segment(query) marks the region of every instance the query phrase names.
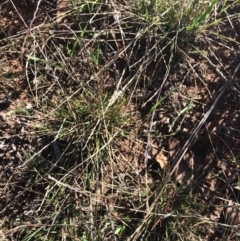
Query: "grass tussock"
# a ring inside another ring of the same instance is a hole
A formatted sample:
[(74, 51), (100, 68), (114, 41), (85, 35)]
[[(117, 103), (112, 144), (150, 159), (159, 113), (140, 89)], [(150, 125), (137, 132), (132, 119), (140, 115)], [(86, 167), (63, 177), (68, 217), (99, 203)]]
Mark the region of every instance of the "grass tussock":
[[(228, 113), (239, 113), (239, 89), (237, 84), (239, 48), (238, 17), (239, 1), (190, 1), (186, 0), (172, 1), (153, 0), (149, 1), (107, 1), (69, 0), (64, 4), (42, 1), (27, 7), (13, 1), (6, 2), (6, 8), (16, 12), (19, 19), (27, 25), (19, 32), (5, 32), (1, 48), (6, 51), (1, 60), (14, 56), (25, 69), (16, 76), (3, 73), (1, 81), (5, 93), (9, 87), (15, 89), (15, 94), (4, 112), (9, 121), (7, 128), (13, 123), (21, 123), (21, 127), (1, 144), (3, 149), (6, 142), (15, 152), (4, 150), (2, 157), (5, 162), (10, 159), (8, 153), (16, 153), (9, 174), (2, 174), (0, 225), (0, 237), (4, 240), (133, 240), (231, 240), (237, 240), (238, 235), (233, 223), (224, 218), (226, 206), (229, 213), (229, 202), (238, 202), (237, 173), (239, 162), (237, 114), (233, 116)], [(30, 21), (23, 9), (32, 9)], [(18, 146), (24, 142), (17, 152), (12, 145)]]

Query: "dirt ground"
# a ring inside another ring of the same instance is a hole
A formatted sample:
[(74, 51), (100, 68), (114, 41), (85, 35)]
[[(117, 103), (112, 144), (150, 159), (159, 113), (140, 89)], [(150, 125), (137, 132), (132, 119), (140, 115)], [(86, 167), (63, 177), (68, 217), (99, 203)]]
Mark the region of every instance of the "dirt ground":
[[(164, 66), (157, 72), (153, 69), (148, 69), (149, 80), (140, 84), (138, 93), (134, 97), (130, 107), (135, 112), (134, 117), (140, 124), (136, 137), (134, 131), (132, 140), (124, 140), (118, 143), (119, 156), (123, 155), (119, 168), (119, 173), (138, 177), (132, 170), (133, 165), (137, 166), (140, 178), (144, 183), (144, 176), (147, 171), (149, 183), (158, 183), (161, 178), (161, 173), (165, 166), (166, 157), (173, 159), (177, 152), (182, 148), (205, 114), (220, 94), (221, 89), (230, 79), (229, 73), (234, 74), (234, 78), (218, 102), (186, 153), (181, 163), (173, 174), (174, 179), (178, 185), (195, 180), (192, 190), (195, 201), (204, 204), (200, 214), (207, 219), (214, 220), (216, 225), (208, 225), (208, 231), (202, 223), (202, 234), (203, 240), (221, 240), (222, 232), (216, 223), (239, 224), (240, 214), (238, 208), (225, 208), (230, 205), (238, 205), (240, 194), (236, 187), (239, 181), (240, 125), (240, 90), (239, 81), (240, 71), (238, 67), (240, 62), (240, 20), (236, 18), (234, 22), (220, 25), (216, 27), (221, 34), (234, 41), (218, 44), (218, 36), (209, 34), (193, 39), (198, 45), (200, 50), (206, 52), (209, 61), (193, 53), (188, 56), (182, 56), (173, 60), (173, 66), (166, 81), (163, 75), (165, 71)], [(25, 161), (36, 153), (41, 153), (41, 149), (52, 140), (52, 136), (36, 135), (36, 128), (32, 124), (34, 120), (38, 121), (40, 116), (38, 103), (36, 103), (31, 88), (34, 77), (31, 67), (27, 66), (26, 55), (31, 52), (33, 47), (29, 37), (31, 28), (40, 32), (43, 25), (45, 30), (41, 32), (43, 39), (47, 36), (51, 36), (50, 19), (55, 16), (58, 10), (55, 2), (42, 1), (36, 19), (32, 22), (36, 5), (27, 1), (8, 1), (0, 7), (0, 98), (4, 99), (11, 91), (11, 98), (0, 105), (0, 237), (4, 240), (21, 240), (22, 228), (37, 225), (37, 220), (30, 214), (39, 193), (43, 193), (48, 184), (41, 176), (33, 176), (32, 170), (39, 167), (25, 165)], [(160, 88), (163, 95), (174, 89), (173, 93), (169, 97), (156, 111), (152, 121), (151, 136), (150, 141), (147, 135), (149, 119), (148, 112), (158, 95), (156, 93)], [(51, 160), (54, 153), (51, 145), (40, 154), (46, 159)], [(145, 170), (145, 145), (149, 140), (150, 144), (147, 170)], [(41, 172), (50, 173), (53, 164), (49, 161), (41, 167)], [(91, 74), (87, 73), (83, 63), (84, 74), (81, 76), (87, 80)], [(191, 106), (187, 114), (179, 114), (183, 110)], [(106, 182), (111, 182), (112, 176), (106, 174)], [(169, 127), (175, 135), (171, 137), (168, 136)], [(238, 9), (231, 9), (232, 13), (240, 11), (240, 4)], [(68, 82), (65, 89), (72, 88)], [(57, 30), (61, 31), (60, 26), (55, 26)], [(225, 74), (225, 80), (219, 73)], [(30, 182), (32, 178), (36, 178), (34, 182)], [(126, 201), (125, 208), (130, 205)]]

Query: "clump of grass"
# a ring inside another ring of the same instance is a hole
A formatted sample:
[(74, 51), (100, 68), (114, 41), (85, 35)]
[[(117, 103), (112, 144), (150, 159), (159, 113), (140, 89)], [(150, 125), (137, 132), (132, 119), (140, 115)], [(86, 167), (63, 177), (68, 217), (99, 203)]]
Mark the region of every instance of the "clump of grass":
[[(171, 83), (167, 86), (173, 86), (170, 91), (163, 88), (180, 55), (188, 58), (190, 49), (195, 45), (193, 38), (222, 21), (221, 15), (229, 8), (227, 1), (190, 1), (186, 0), (172, 1), (155, 0), (149, 1), (112, 1), (108, 4), (100, 0), (92, 2), (88, 1), (73, 0), (64, 18), (72, 24), (58, 25), (65, 30), (53, 36), (47, 36), (48, 42), (39, 35), (33, 39), (35, 48), (27, 56), (27, 69), (34, 74), (33, 82), (28, 75), (29, 88), (37, 107), (38, 115), (38, 134), (51, 137), (51, 142), (63, 141), (65, 146), (61, 152), (65, 162), (58, 164), (58, 160), (43, 158), (40, 151), (36, 156), (33, 164), (27, 166), (34, 171), (37, 178), (31, 178), (45, 190), (34, 201), (36, 217), (32, 217), (36, 225), (24, 228), (19, 234), (22, 240), (61, 240), (136, 240), (140, 238), (148, 240), (193, 240), (204, 235), (198, 227), (204, 219), (199, 212), (197, 216), (194, 210), (202, 211), (202, 203), (197, 203), (190, 186), (178, 186), (170, 178), (157, 195), (150, 195), (158, 186), (156, 179), (152, 185), (148, 183), (148, 172), (149, 150), (153, 135), (154, 119), (168, 97), (180, 88)], [(186, 106), (180, 105), (167, 130), (164, 134), (175, 134), (182, 129), (182, 125), (194, 104), (194, 97), (190, 97)], [(171, 171), (156, 170), (160, 184)], [(41, 161), (48, 161), (47, 170), (38, 171)], [(149, 95), (146, 95), (147, 90), (154, 85), (158, 87)], [(132, 160), (129, 151), (135, 153), (140, 152)], [(49, 142), (45, 149), (51, 151)], [(141, 168), (147, 175), (141, 175)], [(146, 106), (147, 116), (143, 110)], [(230, 2), (232, 8), (235, 2)]]

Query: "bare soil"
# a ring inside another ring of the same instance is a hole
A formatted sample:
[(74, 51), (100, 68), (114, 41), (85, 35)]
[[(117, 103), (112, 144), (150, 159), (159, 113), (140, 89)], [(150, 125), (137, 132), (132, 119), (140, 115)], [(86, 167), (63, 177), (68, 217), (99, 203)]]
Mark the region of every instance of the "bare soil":
[[(36, 6), (23, 1), (10, 1), (2, 6), (0, 14), (0, 84), (0, 98), (4, 97), (9, 91), (13, 91), (13, 96), (7, 105), (0, 105), (0, 221), (2, 240), (20, 240), (24, 235), (23, 228), (38, 226), (38, 219), (28, 211), (33, 210), (35, 200), (44, 198), (45, 190), (49, 183), (42, 176), (60, 171), (53, 168), (54, 151), (52, 145), (41, 152), (41, 148), (48, 144), (54, 137), (37, 135), (36, 129), (31, 122), (39, 119), (39, 106), (35, 101), (31, 87), (34, 80), (34, 75), (26, 65), (26, 54), (30, 52), (33, 46), (28, 37), (31, 23)], [(184, 56), (174, 59), (170, 73), (165, 81), (163, 75), (165, 71), (163, 63), (159, 62), (155, 63), (159, 70), (149, 68), (147, 72), (149, 79), (139, 84), (138, 93), (134, 96), (131, 106), (133, 117), (140, 127), (133, 127), (131, 138), (119, 142), (117, 152), (119, 157), (118, 174), (129, 186), (133, 178), (144, 185), (146, 172), (149, 184), (154, 188), (161, 179), (161, 166), (162, 162), (160, 152), (169, 159), (174, 157), (178, 150), (182, 148), (206, 112), (217, 97), (221, 88), (226, 82), (212, 65), (202, 57), (192, 52), (188, 57)], [(174, 175), (177, 185), (194, 180), (193, 192), (195, 201), (204, 204), (200, 215), (215, 221), (216, 225), (202, 225), (202, 240), (221, 240), (222, 233), (216, 223), (228, 223), (224, 213), (224, 208), (231, 202), (238, 203), (240, 192), (232, 187), (234, 183), (238, 183), (240, 143), (240, 114), (239, 83), (240, 69), (236, 69), (240, 60), (240, 43), (239, 18), (233, 22), (217, 26), (220, 35), (227, 36), (235, 41), (221, 41), (222, 45), (218, 44), (219, 40), (217, 36), (213, 36), (209, 33), (193, 40), (201, 50), (206, 52), (209, 59), (229, 81), (230, 77), (228, 73), (235, 74), (235, 78), (215, 107), (196, 139), (189, 149)], [(176, 91), (157, 109), (153, 120), (147, 169), (144, 162), (145, 158), (145, 149), (148, 139), (147, 132), (149, 128), (149, 110), (153, 105), (158, 96), (156, 93), (160, 88), (162, 97), (176, 86)], [(52, 28), (46, 26), (57, 11), (56, 4), (43, 1), (37, 13), (37, 17), (31, 27), (40, 29), (44, 23), (46, 32)], [(81, 76), (83, 80), (88, 81), (92, 76), (94, 67), (87, 63), (82, 62), (78, 67), (76, 60), (73, 65)], [(109, 187), (105, 184), (94, 191), (106, 195), (110, 206), (116, 204), (117, 198), (114, 194), (108, 193)], [(38, 152), (47, 160), (45, 164), (24, 165), (25, 160)], [(104, 183), (113, 184), (116, 178), (111, 173), (111, 165), (105, 159)], [(121, 208), (115, 213), (115, 217), (122, 217), (132, 205), (132, 201), (122, 198)], [(102, 84), (111, 90), (114, 80), (110, 72), (106, 71)], [(191, 107), (181, 123), (182, 117), (176, 118), (181, 111), (188, 106), (191, 101)], [(71, 82), (66, 82), (65, 88), (75, 92), (78, 86), (71, 86)], [(177, 133), (172, 137), (168, 136), (169, 126), (175, 122), (171, 129)], [(119, 72), (125, 63), (124, 58), (120, 58), (118, 64)], [(141, 212), (135, 214), (128, 212), (135, 218), (142, 218)], [(80, 195), (76, 194), (77, 203), (85, 199)], [(64, 44), (66, 40), (59, 40), (58, 45)], [(57, 96), (52, 95), (52, 101), (56, 101)], [(39, 169), (39, 176), (32, 170)], [(66, 149), (67, 143), (63, 142), (62, 147)], [(239, 12), (235, 7), (231, 12)], [(45, 37), (43, 32), (43, 38), (42, 42), (44, 45)], [(100, 194), (98, 202), (102, 201)], [(61, 30), (60, 24), (56, 29)], [(93, 84), (98, 81), (93, 80)]]

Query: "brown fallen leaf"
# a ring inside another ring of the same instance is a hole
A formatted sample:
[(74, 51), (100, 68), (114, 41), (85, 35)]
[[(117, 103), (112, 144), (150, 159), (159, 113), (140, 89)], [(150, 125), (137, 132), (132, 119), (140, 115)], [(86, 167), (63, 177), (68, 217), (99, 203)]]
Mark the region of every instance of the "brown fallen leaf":
[(235, 203), (232, 203), (234, 202), (230, 200), (228, 204), (228, 206), (224, 211), (224, 213), (225, 223), (229, 225), (239, 225), (240, 223), (240, 205)]
[(59, 24), (62, 20), (64, 16), (64, 14), (67, 10), (67, 5), (68, 7), (69, 0), (58, 0), (57, 3), (56, 10), (57, 8), (56, 18), (56, 22)]
[(181, 184), (181, 185), (185, 183), (188, 184), (190, 184), (191, 176), (191, 170), (188, 166), (184, 160), (182, 160), (178, 167), (176, 169), (174, 173), (174, 178), (175, 182)]
[(171, 159), (173, 160), (178, 151), (180, 146), (179, 142), (176, 138), (172, 137), (169, 139), (168, 146), (169, 144), (169, 154)]
[[(191, 170), (190, 165), (191, 167), (193, 162), (191, 154), (186, 153), (181, 161), (177, 167), (174, 173), (174, 178), (175, 182), (181, 184), (181, 185), (185, 183), (189, 184), (191, 180)], [(169, 139), (169, 153), (171, 160), (172, 161), (180, 148), (180, 142), (176, 139), (173, 137)]]
[(163, 151), (161, 151), (156, 155), (155, 159), (159, 164), (161, 168), (162, 169), (163, 169), (167, 166), (168, 162), (168, 161), (167, 157), (163, 154)]

